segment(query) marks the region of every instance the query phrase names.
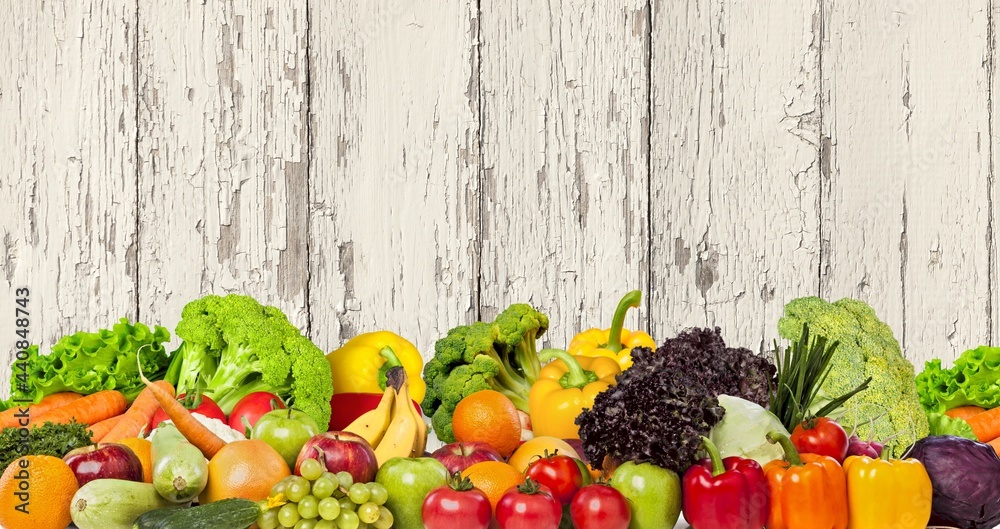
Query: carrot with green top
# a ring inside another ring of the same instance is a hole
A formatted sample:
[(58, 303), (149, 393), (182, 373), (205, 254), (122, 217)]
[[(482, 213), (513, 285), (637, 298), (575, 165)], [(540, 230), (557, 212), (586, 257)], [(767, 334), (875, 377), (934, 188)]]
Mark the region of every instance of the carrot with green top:
[(149, 381), (144, 375), (140, 364), (139, 369), (140, 378), (178, 430), (190, 443), (199, 449), (206, 458), (210, 460), (227, 443), (200, 422), (179, 402), (174, 397), (174, 393)]
[[(117, 442), (125, 438), (136, 437), (148, 426), (153, 415), (161, 408), (151, 388), (147, 387), (139, 395), (125, 414), (122, 420), (103, 438), (101, 442)], [(160, 380), (153, 384), (169, 394), (172, 400), (174, 395), (174, 388), (169, 382)]]

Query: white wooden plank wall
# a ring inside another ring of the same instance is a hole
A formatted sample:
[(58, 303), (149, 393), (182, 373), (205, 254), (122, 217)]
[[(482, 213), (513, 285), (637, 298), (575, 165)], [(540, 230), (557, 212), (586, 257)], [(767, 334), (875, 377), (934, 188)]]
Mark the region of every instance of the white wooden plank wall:
[(184, 302), (207, 292), (246, 292), (281, 308), (325, 350), (360, 332), (386, 327), (403, 333), (430, 355), (434, 340), (452, 326), (492, 316), (514, 301), (531, 301), (551, 314), (550, 345), (562, 345), (582, 327), (605, 325), (621, 293), (636, 287), (648, 292), (644, 306), (628, 319), (662, 339), (689, 325), (720, 325), (728, 341), (758, 350), (768, 347), (784, 302), (796, 296), (859, 297), (877, 307), (914, 361), (954, 355), (998, 337), (996, 188), (993, 157), (1000, 139), (992, 119), (996, 53), (993, 1), (899, 0), (872, 3), (859, 0), (698, 0), (402, 1), (235, 0), (226, 2), (67, 0), (16, 3), (0, 23), (0, 236), (0, 298), (9, 305), (0, 323), (0, 380), (7, 381), (15, 335), (14, 290), (31, 288), (31, 338), (46, 347), (65, 333), (102, 328), (123, 316), (174, 328)]

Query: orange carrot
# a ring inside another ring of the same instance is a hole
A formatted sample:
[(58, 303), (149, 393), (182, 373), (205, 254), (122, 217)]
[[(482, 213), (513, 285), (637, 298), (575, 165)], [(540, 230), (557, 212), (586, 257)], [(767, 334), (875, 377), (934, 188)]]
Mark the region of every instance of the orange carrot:
[(987, 410), (982, 407), (971, 405), (964, 406), (960, 406), (946, 411), (945, 413), (948, 417), (966, 420)]
[(993, 448), (996, 453), (1000, 456), (1000, 438), (998, 438), (986, 443), (989, 445)]
[(978, 414), (966, 419), (980, 442), (989, 442), (1000, 437), (1000, 406)]
[[(147, 428), (153, 416), (160, 408), (151, 388), (146, 387), (139, 395), (125, 414), (123, 420), (107, 433), (101, 442), (117, 442), (128, 437), (137, 437), (142, 430)], [(154, 385), (161, 388), (173, 397), (175, 388), (167, 381), (158, 381)]]
[(76, 400), (64, 406), (49, 411), (38, 416), (32, 423), (40, 425), (49, 422), (60, 424), (70, 423), (73, 419), (80, 423), (91, 425), (124, 413), (127, 407), (126, 397), (122, 393), (112, 390), (103, 390)]
[[(30, 424), (35, 424), (34, 418), (49, 411), (65, 405), (82, 398), (82, 395), (72, 392), (61, 392), (45, 396), (38, 404), (27, 405)], [(24, 407), (16, 405), (0, 414), (0, 429), (11, 427), (20, 426), (18, 415)]]
[(109, 442), (104, 440), (108, 432), (112, 431), (126, 416), (126, 414), (122, 414), (99, 422), (89, 426), (92, 433), (91, 438), (91, 443), (105, 442)]
[(140, 377), (155, 398), (159, 405), (171, 420), (178, 430), (188, 441), (199, 449), (207, 459), (211, 459), (226, 443), (213, 432), (196, 419), (183, 405), (174, 398), (174, 392), (165, 389), (149, 381), (143, 374), (140, 366), (139, 371)]

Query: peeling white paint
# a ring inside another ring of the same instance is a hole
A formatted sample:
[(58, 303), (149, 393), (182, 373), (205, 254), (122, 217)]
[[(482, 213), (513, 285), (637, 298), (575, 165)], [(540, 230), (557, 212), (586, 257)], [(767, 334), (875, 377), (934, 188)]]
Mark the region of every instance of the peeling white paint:
[[(785, 301), (801, 295), (861, 296), (891, 324), (913, 361), (953, 355), (998, 336), (996, 185), (990, 160), (999, 136), (990, 131), (996, 47), (988, 3), (834, 0), (819, 2), (704, 0), (683, 2), (632, 0), (539, 2), (242, 0), (235, 2), (72, 0), (16, 3), (0, 24), (0, 170), (0, 298), (13, 305), (14, 288), (31, 287), (32, 337), (46, 348), (63, 334), (106, 327), (122, 315), (173, 328), (184, 303), (207, 292), (246, 292), (281, 308), (325, 350), (358, 333), (387, 327), (409, 337), (430, 357), (434, 341), (454, 325), (491, 317), (512, 302), (531, 301), (551, 314), (550, 345), (561, 346), (580, 328), (605, 324), (621, 293), (637, 287), (647, 292), (647, 302), (627, 323), (649, 327), (661, 339), (687, 325), (720, 325), (730, 343), (767, 349)], [(0, 381), (8, 380), (15, 318), (0, 315)]]

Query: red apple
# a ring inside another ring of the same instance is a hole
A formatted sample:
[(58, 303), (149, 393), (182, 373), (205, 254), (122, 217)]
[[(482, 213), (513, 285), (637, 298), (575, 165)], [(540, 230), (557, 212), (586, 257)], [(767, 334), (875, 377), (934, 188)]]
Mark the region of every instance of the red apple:
[(308, 459), (316, 459), (323, 463), (328, 471), (335, 473), (342, 471), (346, 471), (353, 475), (355, 483), (365, 483), (372, 482), (378, 469), (378, 462), (372, 447), (365, 439), (353, 433), (341, 431), (334, 431), (319, 434), (309, 439), (300, 451), (295, 464), (295, 474), (299, 475), (302, 462)]
[(504, 460), (500, 453), (487, 443), (479, 442), (463, 443), (457, 442), (443, 446), (430, 455), (441, 462), (447, 469), (449, 473), (462, 472), (473, 464), (486, 461), (496, 461), (503, 462)]
[(121, 444), (109, 443), (101, 443), (74, 449), (67, 453), (63, 459), (74, 473), (80, 486), (96, 479), (118, 479), (139, 482), (143, 482), (143, 470), (140, 460), (130, 448)]

